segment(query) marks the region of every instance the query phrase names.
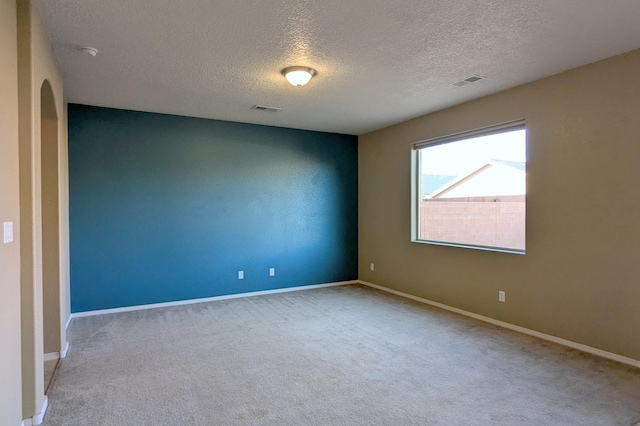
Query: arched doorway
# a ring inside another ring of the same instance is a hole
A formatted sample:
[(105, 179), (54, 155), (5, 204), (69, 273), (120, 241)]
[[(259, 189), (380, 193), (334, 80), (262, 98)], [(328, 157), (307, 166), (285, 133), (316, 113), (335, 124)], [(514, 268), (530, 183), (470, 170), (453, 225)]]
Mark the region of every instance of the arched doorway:
[(60, 245), (60, 153), (59, 138), (60, 122), (53, 91), (49, 82), (45, 80), (34, 95), (33, 109), (28, 118), (33, 127), (26, 128), (20, 143), (20, 169), (21, 189), (20, 193), (21, 219), (20, 239), (21, 243), (21, 294), (22, 346), (22, 384), (23, 418), (32, 420), (30, 424), (35, 425), (42, 423), (48, 404), (44, 382), (44, 364), (45, 354), (49, 354), (57, 359), (64, 350), (63, 346), (66, 342), (66, 334), (60, 318), (62, 313), (60, 275), (61, 260)]

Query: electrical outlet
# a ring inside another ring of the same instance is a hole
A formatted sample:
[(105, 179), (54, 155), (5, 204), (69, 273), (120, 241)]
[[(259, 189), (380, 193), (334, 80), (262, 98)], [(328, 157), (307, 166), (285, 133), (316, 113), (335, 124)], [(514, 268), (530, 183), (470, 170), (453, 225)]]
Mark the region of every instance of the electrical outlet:
[(370, 270), (373, 271), (374, 271), (375, 267), (374, 263), (370, 263)]
[(13, 240), (13, 222), (4, 222), (4, 236), (3, 241), (4, 239), (4, 244), (11, 243)]
[(275, 276), (275, 268), (270, 268), (269, 271), (269, 276)]
[(505, 291), (499, 291), (498, 294), (498, 300), (501, 302), (505, 302), (506, 300), (506, 296)]
[(243, 280), (244, 278), (244, 271), (238, 271), (238, 278), (239, 280)]

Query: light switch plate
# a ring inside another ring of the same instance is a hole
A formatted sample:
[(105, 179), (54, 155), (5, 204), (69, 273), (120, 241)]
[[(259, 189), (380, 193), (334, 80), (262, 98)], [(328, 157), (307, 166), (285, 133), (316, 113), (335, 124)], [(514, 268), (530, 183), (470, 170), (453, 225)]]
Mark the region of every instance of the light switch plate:
[(239, 280), (243, 280), (244, 278), (244, 271), (238, 271), (238, 278)]
[(13, 222), (4, 222), (4, 244), (11, 243), (13, 240)]

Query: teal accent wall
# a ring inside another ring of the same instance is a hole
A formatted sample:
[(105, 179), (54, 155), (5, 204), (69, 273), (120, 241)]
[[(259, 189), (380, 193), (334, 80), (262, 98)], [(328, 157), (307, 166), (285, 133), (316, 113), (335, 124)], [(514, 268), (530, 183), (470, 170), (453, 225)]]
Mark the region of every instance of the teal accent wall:
[[(357, 137), (353, 136), (70, 104), (68, 109), (69, 125), (69, 158), (71, 297), (72, 312), (77, 312), (183, 300), (357, 279)], [(238, 270), (244, 270), (245, 280), (237, 280)], [(269, 267), (277, 268), (275, 277), (269, 277)]]

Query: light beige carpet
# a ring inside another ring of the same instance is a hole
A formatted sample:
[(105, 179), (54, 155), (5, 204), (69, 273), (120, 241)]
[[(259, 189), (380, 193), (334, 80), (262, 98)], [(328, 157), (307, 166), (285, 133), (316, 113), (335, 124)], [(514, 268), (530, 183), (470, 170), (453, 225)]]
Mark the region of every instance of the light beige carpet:
[(74, 319), (68, 333), (72, 345), (68, 357), (61, 362), (49, 392), (50, 406), (44, 425), (428, 425), (630, 425), (640, 420), (640, 374), (638, 370), (360, 286), (345, 286), (184, 306)]

